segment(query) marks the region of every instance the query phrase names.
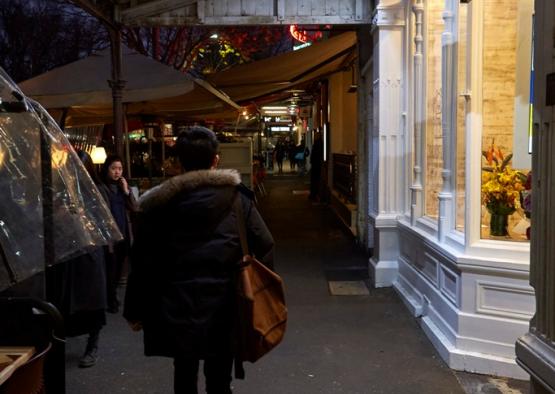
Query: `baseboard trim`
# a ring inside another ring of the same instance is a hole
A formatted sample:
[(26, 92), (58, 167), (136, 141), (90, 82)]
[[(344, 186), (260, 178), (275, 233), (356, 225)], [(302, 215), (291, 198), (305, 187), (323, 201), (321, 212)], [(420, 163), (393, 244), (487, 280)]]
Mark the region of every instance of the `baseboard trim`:
[(384, 261), (386, 260), (378, 261), (373, 257), (369, 259), (369, 271), (370, 277), (373, 282), (374, 287), (378, 288), (387, 287), (391, 287), (395, 282), (397, 278), (398, 272), (398, 261)]

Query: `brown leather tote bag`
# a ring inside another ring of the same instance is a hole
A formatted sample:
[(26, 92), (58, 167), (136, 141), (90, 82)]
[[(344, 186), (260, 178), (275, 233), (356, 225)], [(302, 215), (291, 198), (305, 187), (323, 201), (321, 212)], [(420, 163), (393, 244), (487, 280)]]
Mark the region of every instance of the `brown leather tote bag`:
[(237, 324), (237, 339), (236, 360), (255, 362), (279, 344), (283, 338), (286, 330), (287, 312), (284, 294), (283, 281), (280, 276), (265, 266), (249, 253), (246, 231), (245, 219), (240, 198), (238, 193), (234, 205), (243, 254), (242, 260), (239, 264), (239, 270), (237, 284), (237, 305), (238, 309)]

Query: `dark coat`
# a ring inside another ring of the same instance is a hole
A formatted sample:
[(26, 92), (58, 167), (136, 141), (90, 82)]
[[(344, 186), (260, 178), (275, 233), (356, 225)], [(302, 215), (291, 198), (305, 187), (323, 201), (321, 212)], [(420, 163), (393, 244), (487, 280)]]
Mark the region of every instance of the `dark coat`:
[(109, 184), (105, 183), (99, 183), (98, 187), (101, 194), (104, 198), (124, 238), (128, 245), (132, 243), (133, 237), (133, 233), (131, 217), (137, 210), (137, 203), (131, 191), (127, 196), (121, 188), (118, 183)]
[(251, 199), (251, 192), (240, 184), (240, 176), (235, 170), (203, 170), (188, 172), (170, 179), (142, 196), (139, 201), (141, 208), (135, 242), (131, 252), (131, 270), (128, 280), (124, 310), (126, 320), (143, 322), (145, 354), (172, 357), (184, 354), (202, 359), (209, 355), (226, 353), (231, 350), (235, 312), (234, 299), (234, 280), (242, 254), (240, 246), (235, 215), (231, 207), (238, 192), (244, 209), (251, 252), (271, 268), (273, 261), (273, 239)]
[(106, 288), (105, 253), (103, 247), (97, 247), (84, 254), (48, 268), (47, 275), (50, 286), (47, 287), (49, 301), (54, 303), (63, 315), (65, 322), (66, 336), (72, 336), (83, 335), (99, 329), (106, 324), (105, 314), (106, 304)]

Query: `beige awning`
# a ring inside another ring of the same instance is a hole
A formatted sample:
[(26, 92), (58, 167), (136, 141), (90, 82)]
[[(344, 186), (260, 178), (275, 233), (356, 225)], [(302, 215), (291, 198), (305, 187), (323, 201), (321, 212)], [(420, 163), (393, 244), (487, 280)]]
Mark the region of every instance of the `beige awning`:
[(212, 84), (226, 93), (236, 102), (246, 102), (293, 88), (343, 69), (353, 56), (357, 41), (356, 32), (349, 31), (324, 41), (319, 42), (311, 46), (295, 51), (258, 61), (237, 66), (229, 70), (218, 73), (208, 79)]
[[(135, 116), (141, 115), (162, 116), (169, 118), (184, 117), (190, 115), (239, 108), (225, 94), (204, 81), (196, 79), (125, 47), (122, 56), (123, 78), (126, 82), (122, 99), (126, 107), (126, 115)], [(111, 123), (112, 111), (112, 91), (108, 84), (111, 74), (111, 60), (109, 48), (80, 60), (58, 68), (21, 83), (20, 87), (26, 94), (39, 102), (50, 111), (67, 109), (67, 124), (81, 124), (95, 122)]]

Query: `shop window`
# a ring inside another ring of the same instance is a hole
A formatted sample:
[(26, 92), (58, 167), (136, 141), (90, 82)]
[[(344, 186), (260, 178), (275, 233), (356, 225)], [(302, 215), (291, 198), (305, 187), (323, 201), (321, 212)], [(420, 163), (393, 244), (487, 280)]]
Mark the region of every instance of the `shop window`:
[(526, 182), (531, 166), (531, 154), (528, 143), (530, 127), (531, 104), (530, 99), (532, 46), (533, 0), (515, 0), (511, 1), (491, 0), (482, 0), (483, 11), (482, 96), (483, 101), (482, 128), (482, 173), (481, 196), (482, 203), (481, 222), (481, 238), (521, 241), (526, 241), (529, 224), (527, 207), (524, 203), (527, 198)]
[(442, 154), (442, 120), (441, 116), (442, 106), (442, 47), (441, 38), (444, 27), (442, 16), (444, 5), (442, 1), (432, 1), (428, 3), (426, 17), (426, 47), (425, 51), (426, 65), (426, 111), (425, 134), (426, 151), (425, 156), (425, 191), (424, 200), (426, 216), (437, 219), (439, 215), (439, 204), (438, 195), (442, 187), (442, 171), (443, 165)]

